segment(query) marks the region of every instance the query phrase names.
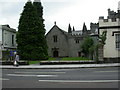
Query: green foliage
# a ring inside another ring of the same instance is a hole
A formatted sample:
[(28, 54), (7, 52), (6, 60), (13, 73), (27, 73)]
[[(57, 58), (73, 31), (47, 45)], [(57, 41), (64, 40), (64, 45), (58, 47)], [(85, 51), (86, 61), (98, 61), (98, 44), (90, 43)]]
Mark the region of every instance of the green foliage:
[(2, 60), (8, 60), (10, 53), (11, 52), (7, 50), (3, 50), (5, 51), (2, 51)]
[(65, 57), (67, 58), (62, 58), (62, 61), (67, 61), (65, 60), (69, 61), (67, 60), (72, 61), (70, 60), (75, 61), (78, 60), (76, 61), (83, 60), (90, 60), (88, 58), (82, 57)]
[(89, 49), (89, 53), (92, 54), (94, 53), (95, 47), (93, 44)]
[(100, 41), (101, 42), (94, 45), (94, 40), (93, 42), (92, 38), (88, 37), (85, 38), (83, 43), (81, 47), (82, 49), (82, 51), (85, 55), (85, 57), (89, 57), (89, 58), (93, 59), (93, 55), (94, 55), (94, 59), (98, 62), (98, 58), (99, 54), (98, 56), (98, 50), (101, 46), (105, 45), (106, 38), (107, 32), (108, 31), (103, 31), (102, 35), (99, 36)]
[(46, 31), (44, 27), (45, 27), (44, 23), (42, 22), (44, 22), (43, 15), (43, 7), (40, 1), (36, 1), (38, 2), (34, 1), (33, 4), (37, 11), (37, 14), (39, 18), (42, 23), (41, 22), (42, 26), (42, 29), (41, 30), (44, 36), (43, 37), (41, 41), (42, 44), (41, 45), (42, 49), (43, 47), (42, 53), (43, 51), (43, 54), (42, 57), (43, 55), (42, 59), (48, 59), (48, 56), (47, 47), (48, 49), (46, 40), (45, 35), (45, 31)]
[(41, 62), (39, 61), (29, 61), (29, 64), (39, 64)]
[(47, 60), (56, 60), (56, 58), (53, 58), (51, 57)]
[(82, 47), (82, 52), (84, 53), (87, 58), (90, 52), (91, 54), (94, 50), (94, 45), (93, 47), (94, 43), (94, 42), (92, 38), (88, 37), (87, 36), (82, 44), (81, 49)]
[(42, 18), (43, 14), (43, 5), (42, 7), (41, 2), (38, 2), (34, 1), (33, 4), (37, 11), (38, 16), (42, 19), (44, 18)]
[[(96, 43), (95, 50), (95, 58), (96, 62), (99, 62), (99, 58), (98, 51), (100, 54), (99, 49), (101, 46), (103, 50), (103, 46), (105, 45), (105, 42), (107, 38), (106, 39), (107, 31), (103, 31), (102, 33), (103, 34), (99, 36), (100, 41), (97, 45)], [(102, 53), (102, 52), (101, 51), (101, 53)]]
[(102, 36), (101, 34), (99, 38), (101, 42), (101, 44), (103, 44), (104, 45), (107, 38), (106, 39), (107, 31), (103, 31), (102, 34)]
[(18, 32), (16, 37), (17, 39), (18, 47), (17, 47), (19, 55), (20, 55), (21, 59), (26, 60), (35, 60), (46, 59), (48, 57), (47, 50), (47, 46), (45, 45), (46, 41), (44, 33), (45, 35), (45, 32), (43, 22), (38, 15), (36, 8), (34, 6), (31, 1), (29, 1), (25, 4), (24, 9), (19, 20)]

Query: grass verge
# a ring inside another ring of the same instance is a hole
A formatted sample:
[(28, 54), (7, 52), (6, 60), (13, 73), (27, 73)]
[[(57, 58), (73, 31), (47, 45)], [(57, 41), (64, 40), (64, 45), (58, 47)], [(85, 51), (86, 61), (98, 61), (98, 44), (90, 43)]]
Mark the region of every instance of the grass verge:
[(78, 60), (76, 61), (85, 60), (87, 61), (90, 60), (90, 59), (83, 57), (68, 57), (60, 59), (63, 61), (67, 61), (65, 60), (70, 61), (75, 61)]
[(40, 63), (40, 61), (29, 61), (29, 64), (36, 64)]
[[(64, 57), (66, 58), (61, 58), (60, 61), (89, 61), (90, 59), (83, 57)], [(50, 58), (47, 60), (43, 60), (33, 61), (29, 61), (29, 64), (38, 64), (42, 61), (53, 61), (57, 59), (55, 58)]]
[(41, 60), (33, 61), (29, 61), (29, 64), (38, 64), (42, 61), (52, 61), (57, 59), (55, 58), (50, 58), (47, 60)]

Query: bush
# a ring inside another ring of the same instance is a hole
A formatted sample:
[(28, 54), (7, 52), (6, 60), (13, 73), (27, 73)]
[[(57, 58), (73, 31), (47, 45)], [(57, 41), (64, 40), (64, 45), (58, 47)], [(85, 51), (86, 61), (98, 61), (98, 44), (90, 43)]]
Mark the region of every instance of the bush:
[(2, 60), (8, 60), (9, 58), (9, 51), (7, 50), (3, 51), (2, 52)]
[[(2, 61), (0, 64), (5, 65), (13, 65), (13, 61)], [(30, 64), (26, 61), (19, 61), (18, 64), (21, 65), (28, 65)]]
[(74, 61), (79, 60), (90, 60), (88, 58), (82, 57), (65, 57), (67, 58), (62, 58), (62, 60), (74, 60), (72, 61), (76, 60)]

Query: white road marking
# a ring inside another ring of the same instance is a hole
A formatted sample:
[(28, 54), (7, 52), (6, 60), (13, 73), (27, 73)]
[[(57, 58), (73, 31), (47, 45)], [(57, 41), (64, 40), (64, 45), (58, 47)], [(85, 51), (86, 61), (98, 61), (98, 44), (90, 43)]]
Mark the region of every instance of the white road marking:
[(101, 73), (104, 72), (102, 73), (107, 72), (118, 72), (118, 70), (114, 71), (94, 71), (97, 72)]
[(17, 74), (7, 74), (8, 76), (12, 76), (25, 77), (57, 77), (59, 75), (29, 75)]
[(58, 75), (37, 75), (37, 77), (58, 77)]
[(10, 79), (4, 78), (0, 78), (0, 80), (8, 80)]
[(72, 71), (77, 69), (55, 69), (57, 70), (53, 70), (56, 71)]
[(67, 73), (65, 72), (14, 72), (17, 73), (26, 73), (24, 74), (31, 73), (38, 73), (39, 74), (40, 73), (45, 74), (49, 74), (53, 73), (58, 74)]
[(105, 83), (109, 82), (107, 83), (112, 82), (116, 82), (120, 81), (120, 80), (39, 80), (39, 82), (56, 82), (63, 83), (61, 82), (66, 83), (98, 83), (107, 82)]

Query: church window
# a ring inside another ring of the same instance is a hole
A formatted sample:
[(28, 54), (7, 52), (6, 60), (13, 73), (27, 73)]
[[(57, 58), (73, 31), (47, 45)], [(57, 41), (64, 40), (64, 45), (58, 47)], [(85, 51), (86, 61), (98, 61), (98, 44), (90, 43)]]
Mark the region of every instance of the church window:
[(57, 35), (54, 35), (53, 38), (54, 42), (57, 42)]
[(74, 41), (77, 43), (79, 43), (79, 40), (77, 39)]
[(116, 48), (119, 49), (120, 49), (120, 34), (116, 34)]

